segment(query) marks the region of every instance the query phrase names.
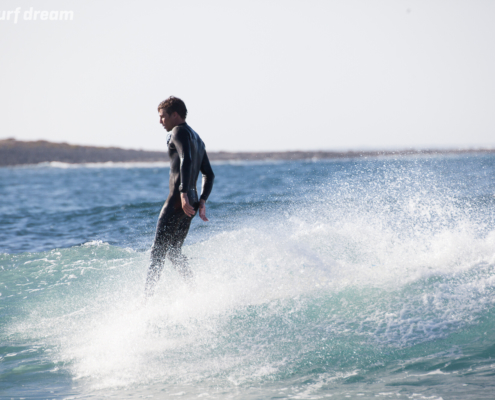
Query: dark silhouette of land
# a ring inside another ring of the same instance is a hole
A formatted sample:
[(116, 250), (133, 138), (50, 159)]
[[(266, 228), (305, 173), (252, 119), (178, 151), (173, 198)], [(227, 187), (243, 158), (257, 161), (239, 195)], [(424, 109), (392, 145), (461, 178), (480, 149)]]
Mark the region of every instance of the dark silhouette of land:
[[(37, 164), (45, 162), (84, 163), (125, 162), (159, 162), (169, 161), (168, 152), (119, 149), (114, 147), (107, 148), (101, 147), (72, 145), (65, 143), (56, 143), (45, 141), (18, 141), (14, 139), (0, 140), (0, 166), (8, 166), (32, 164)], [(384, 151), (349, 151), (345, 152), (327, 151), (297, 151), (275, 152), (207, 152), (211, 161), (246, 160), (258, 161), (269, 160), (293, 160), (316, 159), (361, 158), (366, 157), (389, 156), (451, 154), (478, 153), (495, 153), (495, 149), (412, 150)]]

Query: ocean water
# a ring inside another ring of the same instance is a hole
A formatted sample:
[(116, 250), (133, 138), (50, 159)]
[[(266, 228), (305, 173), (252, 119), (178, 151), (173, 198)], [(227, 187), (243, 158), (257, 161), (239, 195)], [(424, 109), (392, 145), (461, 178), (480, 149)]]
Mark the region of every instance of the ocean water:
[(492, 399), (495, 386), (495, 155), (468, 155), (291, 162), (229, 163), (213, 165), (217, 179), (208, 206), (209, 224), (195, 218), (183, 250), (189, 258), (195, 277), (193, 286), (187, 285), (167, 262), (154, 299), (143, 306), (143, 289), (157, 217), (168, 190), (168, 164), (114, 164), (73, 166), (54, 163), (28, 167), (0, 168), (0, 398), (51, 399), (186, 399), (205, 398), (228, 399)]

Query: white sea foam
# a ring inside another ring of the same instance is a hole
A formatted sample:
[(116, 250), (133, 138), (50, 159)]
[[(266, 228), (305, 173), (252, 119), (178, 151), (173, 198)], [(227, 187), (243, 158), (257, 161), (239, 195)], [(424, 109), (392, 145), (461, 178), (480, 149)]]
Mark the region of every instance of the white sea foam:
[[(339, 224), (309, 221), (302, 214), (293, 213), (289, 218), (264, 224), (260, 221), (239, 229), (221, 233), (184, 249), (191, 258), (196, 278), (195, 288), (190, 288), (167, 266), (155, 296), (145, 308), (139, 307), (148, 254), (135, 254), (127, 266), (124, 258), (116, 263), (121, 273), (103, 284), (92, 281), (92, 269), (82, 276), (72, 272), (69, 276), (87, 279), (89, 298), (75, 307), (85, 307), (82, 312), (64, 315), (64, 327), (45, 319), (38, 328), (45, 336), (47, 328), (60, 341), (58, 357), (71, 363), (74, 376), (95, 390), (168, 382), (170, 389), (183, 385), (196, 385), (200, 394), (212, 389), (204, 380), (242, 385), (262, 381), (284, 370), (307, 352), (315, 351), (314, 334), (319, 332), (331, 337), (360, 336), (371, 344), (385, 344), (401, 348), (442, 337), (475, 320), (483, 309), (493, 304), (495, 231), (481, 238), (465, 224), (462, 228), (440, 230), (427, 236), (401, 237), (383, 225), (367, 224), (366, 218), (358, 220), (349, 215)], [(309, 332), (297, 315), (306, 308), (324, 302), (331, 304), (319, 312), (316, 320), (306, 322)], [(91, 266), (105, 275), (110, 269), (109, 261), (99, 258), (74, 267), (82, 269)], [(281, 349), (282, 342), (269, 344), (283, 333), (300, 336), (297, 342), (288, 341), (291, 354)], [(326, 378), (345, 379), (337, 371)], [(307, 388), (296, 396), (308, 396)], [(237, 326), (236, 319), (249, 321)]]
[[(325, 373), (309, 384), (291, 387), (290, 398), (320, 398), (326, 386), (357, 376), (367, 368), (389, 362), (386, 354), (447, 337), (464, 327), (476, 325), (484, 314), (495, 302), (495, 230), (481, 229), (478, 217), (457, 206), (448, 192), (437, 190), (432, 182), (398, 194), (393, 188), (410, 183), (400, 178), (388, 181), (386, 190), (378, 186), (361, 190), (352, 186), (353, 182), (321, 189), (317, 195), (275, 211), (260, 211), (258, 217), (236, 222), (234, 228), (185, 247), (195, 274), (195, 286), (189, 288), (167, 263), (155, 296), (146, 306), (141, 306), (143, 289), (149, 254), (124, 251), (98, 241), (44, 256), (41, 269), (32, 262), (27, 265), (52, 287), (31, 294), (40, 296), (52, 289), (51, 301), (35, 306), (28, 322), (17, 324), (13, 330), (26, 332), (57, 346), (54, 357), (67, 365), (80, 386), (89, 393), (140, 387), (162, 396), (197, 397), (206, 393), (221, 395), (261, 384), (282, 376), (300, 375), (304, 381), (312, 368), (325, 365)], [(398, 392), (379, 390), (379, 397), (395, 396)], [(72, 291), (62, 291), (69, 284)]]

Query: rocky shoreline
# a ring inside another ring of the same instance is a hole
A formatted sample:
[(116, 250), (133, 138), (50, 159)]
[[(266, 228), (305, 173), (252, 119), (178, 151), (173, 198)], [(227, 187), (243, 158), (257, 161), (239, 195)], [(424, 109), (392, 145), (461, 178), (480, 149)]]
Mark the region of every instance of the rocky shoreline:
[[(101, 147), (72, 145), (65, 143), (57, 143), (45, 141), (18, 141), (13, 139), (0, 140), (0, 166), (9, 166), (35, 164), (46, 162), (60, 162), (77, 164), (82, 163), (127, 162), (165, 162), (170, 161), (167, 152), (135, 150), (130, 150), (112, 147)], [(329, 151), (297, 151), (273, 152), (207, 152), (211, 161), (223, 161), (236, 160), (240, 161), (287, 160), (322, 159), (355, 158), (385, 156), (392, 156), (448, 154), (481, 153), (495, 153), (495, 149), (462, 149), (458, 150), (425, 150), (373, 151), (349, 151), (345, 152)]]

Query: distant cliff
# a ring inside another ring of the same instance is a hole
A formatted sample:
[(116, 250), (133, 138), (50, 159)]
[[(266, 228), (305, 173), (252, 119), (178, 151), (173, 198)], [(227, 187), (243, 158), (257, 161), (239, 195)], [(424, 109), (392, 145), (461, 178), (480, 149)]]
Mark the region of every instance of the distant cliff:
[(35, 141), (29, 142), (19, 141), (12, 139), (0, 140), (0, 166), (31, 164), (54, 161), (69, 163), (78, 163), (121, 162), (142, 161), (146, 162), (159, 161), (169, 161), (168, 154), (164, 152), (155, 152), (136, 150), (128, 150), (117, 148), (110, 148), (87, 146), (70, 145), (66, 143), (54, 143), (46, 141)]
[[(169, 161), (167, 152), (135, 150), (129, 150), (111, 147), (110, 148), (89, 146), (72, 145), (65, 143), (54, 143), (46, 141), (18, 141), (14, 139), (0, 140), (0, 166), (7, 166), (29, 164), (35, 164), (54, 161), (69, 163), (131, 162), (144, 162)], [(350, 151), (346, 152), (312, 151), (266, 152), (208, 152), (210, 160), (292, 160), (315, 159), (348, 158), (383, 156), (396, 156), (420, 154), (446, 154), (475, 153), (495, 153), (495, 149), (466, 149), (464, 150), (412, 150), (390, 151)]]

